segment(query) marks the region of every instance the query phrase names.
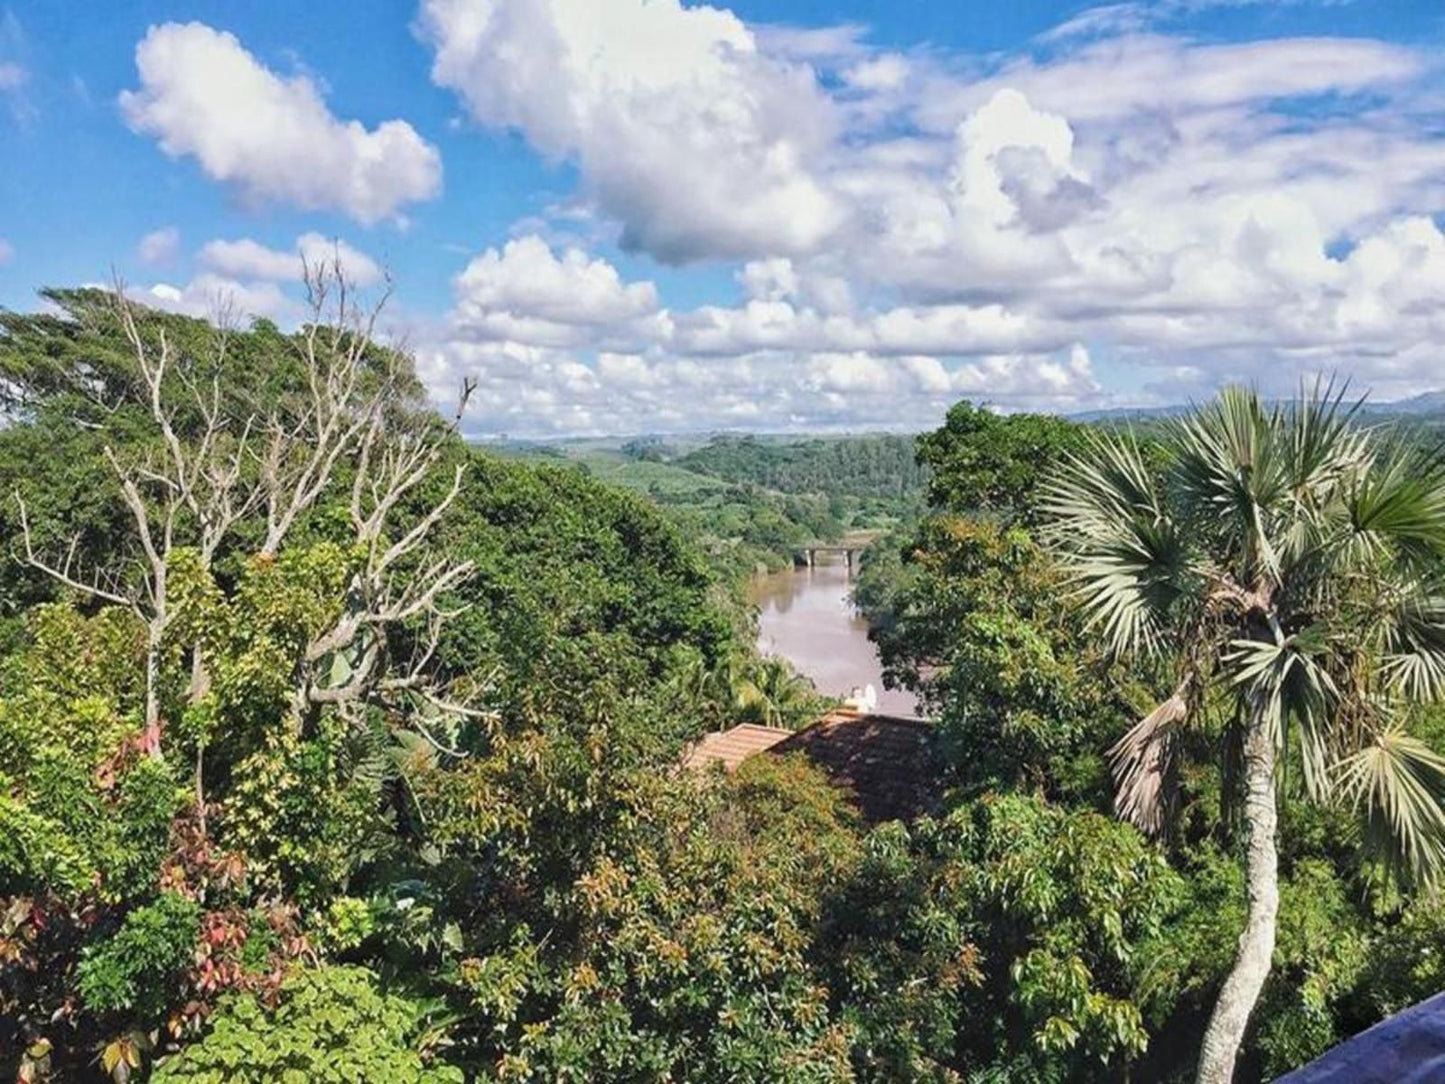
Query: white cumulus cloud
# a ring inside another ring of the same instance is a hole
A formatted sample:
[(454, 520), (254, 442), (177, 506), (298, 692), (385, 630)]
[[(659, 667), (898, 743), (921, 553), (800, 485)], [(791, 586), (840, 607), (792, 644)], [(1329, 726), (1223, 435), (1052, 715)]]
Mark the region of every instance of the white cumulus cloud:
[(424, 0), (421, 30), (434, 49), (433, 80), (458, 92), (475, 119), (491, 126), (517, 129), (544, 154), (576, 161), (589, 195), (621, 225), (623, 244), (673, 262), (714, 255), (742, 256), (765, 248), (782, 253), (812, 250), (822, 244), (841, 220), (842, 206), (817, 171), (816, 160), (828, 151), (835, 118), (809, 67), (762, 53), (753, 32), (731, 12), (711, 7), (686, 7), (674, 0)]
[(137, 254), (143, 263), (154, 266), (171, 263), (179, 253), (180, 236), (179, 229), (174, 226), (167, 226), (149, 232), (142, 237), (137, 246)]
[(599, 344), (617, 335), (644, 338), (666, 333), (668, 322), (661, 310), (656, 288), (652, 282), (625, 283), (613, 265), (572, 246), (557, 256), (545, 240), (531, 235), (509, 241), (502, 249), (492, 248), (472, 260), (455, 280), (455, 323), (473, 337), (485, 339), (505, 339), (540, 345)]
[(120, 104), (128, 125), (136, 132), (156, 137), (167, 155), (194, 157), (208, 176), (232, 186), (247, 203), (285, 202), (307, 210), (338, 209), (367, 224), (397, 215), (402, 205), (435, 197), (441, 186), (440, 154), (405, 121), (391, 119), (369, 130), (357, 121), (343, 121), (332, 115), (315, 83), (304, 75), (282, 77), (259, 62), (234, 35), (194, 22), (153, 26), (135, 49), (140, 88), (121, 93)]
[(374, 259), (340, 239), (329, 239), (314, 231), (298, 237), (295, 247), (288, 251), (269, 247), (249, 238), (230, 240), (219, 239), (208, 242), (199, 253), (199, 261), (212, 271), (234, 278), (293, 283), (300, 281), (305, 267), (338, 267), (352, 285), (363, 287), (373, 285), (382, 279), (384, 272)]

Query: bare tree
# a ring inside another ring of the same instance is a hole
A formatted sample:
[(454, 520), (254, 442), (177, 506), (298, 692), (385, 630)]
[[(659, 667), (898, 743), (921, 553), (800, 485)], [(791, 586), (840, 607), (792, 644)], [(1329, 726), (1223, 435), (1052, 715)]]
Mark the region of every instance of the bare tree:
[[(221, 544), (238, 520), (254, 511), (261, 494), (246, 472), (255, 418), (234, 419), (220, 382), (230, 341), (231, 316), (228, 308), (218, 311), (210, 358), (179, 357), (163, 327), (153, 343), (148, 342), (119, 280), (113, 290), (116, 315), (137, 362), (145, 400), (161, 448), (136, 457), (124, 456), (108, 443), (102, 449), (134, 524), (140, 575), (128, 575), (125, 561), (81, 575), (74, 562), (79, 541), (73, 540), (62, 562), (49, 561), (37, 553), (26, 507), (18, 495), (25, 559), (30, 565), (89, 598), (128, 607), (146, 626), (145, 747), (152, 756), (160, 756), (160, 671), (165, 640), (175, 615), (170, 596), (170, 574), (178, 547), (191, 546), (207, 569)], [(181, 437), (175, 421), (181, 407), (196, 411), (199, 432)], [(174, 396), (169, 376), (185, 390), (183, 396)], [(192, 681), (202, 681), (198, 669)]]
[[(305, 399), (293, 418), (274, 413), (268, 420), (269, 442), (261, 465), (266, 511), (266, 535), (260, 553), (273, 557), (299, 516), (312, 506), (330, 483), (343, 456), (358, 451), (359, 440), (398, 398), (401, 348), (378, 349), (375, 338), (375, 326), (389, 298), (389, 289), (365, 311), (355, 303), (349, 284), (341, 272), (339, 258), (332, 264), (303, 264), (303, 279), (307, 293), (308, 318), (296, 346), (306, 381)], [(381, 372), (373, 371), (379, 353)]]
[[(338, 619), (307, 645), (295, 677), (292, 717), (299, 728), (322, 705), (331, 704), (348, 713), (373, 699), (407, 693), (429, 709), (457, 716), (477, 714), (471, 706), (451, 700), (430, 675), (443, 624), (459, 611), (443, 609), (439, 599), (470, 576), (473, 564), (427, 555), (431, 536), (460, 491), (466, 465), (456, 464), (446, 493), (403, 524), (404, 502), (436, 471), (476, 384), (465, 380), (455, 415), (447, 425), (428, 413), (398, 410), (407, 392), (401, 347), (378, 348), (375, 327), (387, 297), (365, 311), (352, 303), (350, 288), (336, 265), (306, 266), (305, 275), (310, 318), (297, 343), (310, 397), (291, 431), (274, 421), (263, 465), (267, 529), (262, 555), (274, 555), (299, 515), (333, 482), (339, 464), (353, 469), (348, 509), (355, 541), (365, 555), (347, 587), (346, 602)], [(425, 622), (424, 644), (403, 663), (393, 655), (391, 633), (401, 625)], [(331, 682), (337, 655), (346, 656), (344, 680)]]
[[(365, 556), (349, 583), (340, 617), (307, 646), (296, 670), (291, 708), (298, 728), (324, 704), (350, 712), (375, 699), (407, 695), (430, 711), (466, 717), (476, 710), (451, 699), (431, 675), (442, 627), (457, 612), (443, 607), (440, 599), (470, 575), (472, 564), (428, 555), (430, 539), (461, 488), (465, 465), (457, 464), (444, 495), (419, 511), (406, 505), (441, 462), (475, 384), (468, 381), (450, 425), (406, 402), (412, 391), (402, 348), (378, 344), (375, 329), (390, 292), (365, 309), (358, 305), (337, 261), (303, 268), (309, 317), (296, 337), (303, 389), (263, 409), (237, 410), (237, 397), (224, 391), (221, 379), (230, 340), (229, 319), (220, 319), (208, 372), (176, 354), (163, 328), (151, 343), (118, 282), (114, 293), (117, 316), (137, 361), (159, 451), (128, 458), (107, 444), (104, 452), (134, 523), (136, 576), (127, 562), (83, 572), (77, 568), (75, 542), (62, 559), (48, 560), (37, 551), (25, 505), (20, 502), (24, 557), (31, 566), (98, 602), (127, 606), (147, 629), (146, 749), (160, 756), (160, 673), (167, 636), (176, 617), (169, 586), (177, 549), (191, 546), (207, 571), (238, 521), (263, 512), (266, 526), (260, 556), (274, 558), (295, 526), (338, 481), (343, 465), (351, 470), (349, 513), (355, 541)], [(405, 624), (424, 629), (405, 662), (393, 650), (394, 631)], [(208, 685), (198, 645), (192, 651), (191, 698), (202, 697)], [(330, 682), (338, 654), (346, 661), (344, 681)], [(182, 407), (195, 418), (183, 432), (176, 419)]]

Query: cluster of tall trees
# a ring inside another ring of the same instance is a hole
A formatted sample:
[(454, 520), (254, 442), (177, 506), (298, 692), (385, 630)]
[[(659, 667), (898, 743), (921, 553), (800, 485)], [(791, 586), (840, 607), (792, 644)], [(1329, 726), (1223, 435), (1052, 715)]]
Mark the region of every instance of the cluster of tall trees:
[(961, 405), (921, 446), (933, 513), (869, 561), (864, 588), (891, 671), (934, 705), (949, 797), (936, 817), (873, 826), (807, 761), (758, 756), (735, 773), (679, 771), (679, 753), (701, 732), (741, 721), (799, 726), (819, 703), (785, 665), (757, 658), (730, 587), (676, 518), (569, 465), (500, 459), (469, 448), (425, 400), (407, 356), (371, 335), (373, 316), (325, 269), (311, 277), (311, 316), (298, 331), (160, 315), (103, 291), (54, 291), (43, 314), (0, 314), (0, 530), (10, 547), (0, 575), (0, 1071), (20, 1081), (964, 1081), (1219, 1080), (1278, 1072), (1445, 982), (1445, 915), (1420, 888), (1435, 876), (1441, 760), (1435, 595), (1444, 486), (1417, 449), (1383, 450), (1334, 405), (1286, 415), (1231, 397), (1172, 444), (1137, 445), (1045, 419), (1005, 419)]
[(870, 554), (858, 592), (892, 679), (919, 690), (936, 712), (961, 794), (1031, 793), (1065, 814), (1114, 810), (1166, 857), (1179, 895), (1129, 996), (1151, 1032), (1139, 1068), (1144, 1079), (1168, 1079), (1192, 1070), (1200, 1081), (1272, 1078), (1384, 1013), (1435, 992), (1442, 912), (1434, 895), (1445, 850), (1445, 758), (1440, 745), (1445, 672), (1445, 464), (1422, 436), (1369, 428), (1342, 395), (1318, 386), (1288, 405), (1271, 406), (1249, 391), (1228, 388), (1216, 402), (1140, 437), (1031, 416), (1001, 417), (962, 403), (919, 446), (931, 469), (932, 516), (917, 530)]
[[(819, 702), (792, 674), (755, 656), (705, 560), (646, 502), (562, 467), (522, 465), (471, 452), (424, 401), (407, 357), (372, 338), (373, 311), (359, 309), (334, 273), (313, 277), (311, 319), (293, 335), (262, 322), (243, 328), (154, 313), (99, 290), (51, 292), (51, 313), (0, 316), (0, 381), (9, 423), (0, 435), (1, 531), (9, 544), (0, 584), (0, 1071), (23, 1080), (156, 1077), (160, 1079), (450, 1079), (449, 1065), (492, 1071), (562, 1005), (559, 983), (589, 936), (578, 885), (605, 855), (624, 854), (633, 817), (649, 820), (693, 782), (664, 779), (686, 738), (737, 718), (797, 726)], [(501, 965), (528, 952), (538, 989), (522, 1008), (492, 1001), (515, 981)], [(568, 1038), (535, 1059), (538, 1080), (571, 1055)]]

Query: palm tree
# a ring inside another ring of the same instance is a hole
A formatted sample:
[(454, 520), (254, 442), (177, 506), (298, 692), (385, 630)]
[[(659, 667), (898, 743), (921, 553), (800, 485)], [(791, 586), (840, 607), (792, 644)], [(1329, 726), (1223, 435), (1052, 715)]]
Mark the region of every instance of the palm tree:
[(1096, 627), (1116, 654), (1161, 666), (1174, 690), (1111, 750), (1120, 815), (1155, 834), (1167, 823), (1183, 735), (1220, 707), (1225, 754), (1238, 766), (1245, 841), (1247, 919), (1233, 967), (1218, 996), (1202, 1045), (1196, 1079), (1203, 1084), (1230, 1082), (1245, 1028), (1271, 965), (1278, 905), (1276, 833), (1278, 762), (1297, 764), (1307, 799), (1350, 803), (1365, 818), (1367, 842), (1404, 877), (1433, 883), (1445, 865), (1445, 760), (1405, 731), (1406, 708), (1445, 695), (1445, 467), (1440, 456), (1364, 427), (1341, 393), (1317, 384), (1288, 407), (1268, 407), (1251, 391), (1234, 388), (1165, 430), (1169, 466), (1152, 471), (1133, 435), (1095, 434), (1086, 453), (1069, 460), (1047, 489), (1048, 538)]
[(801, 675), (785, 660), (775, 656), (765, 656), (749, 665), (733, 684), (734, 708), (741, 719), (769, 726), (794, 728), (815, 711), (820, 700), (811, 681)]

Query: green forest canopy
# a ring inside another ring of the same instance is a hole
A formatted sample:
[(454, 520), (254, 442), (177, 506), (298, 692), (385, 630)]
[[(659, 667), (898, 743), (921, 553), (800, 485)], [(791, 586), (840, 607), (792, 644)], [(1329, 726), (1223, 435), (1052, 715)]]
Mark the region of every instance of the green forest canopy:
[[(608, 458), (617, 473), (655, 466), (703, 480), (678, 501), (619, 488), (599, 465), (500, 457), (467, 447), (425, 409), (406, 358), (355, 340), (351, 321), (321, 305), (316, 344), (263, 323), (219, 338), (201, 322), (132, 309), (135, 333), (107, 294), (53, 292), (57, 315), (0, 314), (0, 382), (11, 421), (0, 433), (0, 532), (13, 546), (0, 575), (0, 1074), (27, 1080), (1041, 1081), (1186, 1080), (1244, 917), (1239, 835), (1223, 815), (1233, 786), (1208, 729), (1188, 737), (1170, 831), (1156, 842), (1114, 817), (1107, 750), (1169, 686), (1162, 671), (1121, 666), (1072, 607), (1037, 531), (1041, 479), (1087, 432), (1054, 419), (1002, 419), (961, 405), (911, 460), (903, 437), (754, 447), (733, 438), (675, 456)], [(865, 827), (844, 795), (805, 761), (755, 757), (733, 776), (675, 770), (685, 741), (759, 710), (744, 688), (765, 688), (724, 545), (787, 546), (813, 506), (841, 529), (876, 513), (897, 529), (869, 558), (862, 585), (889, 670), (933, 703), (950, 798), (938, 817)], [(1246, 1041), (1238, 1079), (1266, 1079), (1445, 984), (1445, 913), (1358, 848), (1361, 824), (1348, 807), (1297, 802), (1298, 772), (1282, 774), (1280, 920), (1273, 967)], [(386, 420), (337, 445), (335, 466), (275, 545), (265, 470), (294, 481), (310, 445), (239, 439), (248, 417), (307, 434), (321, 423), (307, 373), (355, 376), (336, 417)], [(165, 620), (155, 641), (154, 579), (125, 482), (146, 501), (147, 524), (170, 518)], [(424, 468), (367, 534), (377, 493), (418, 448)], [(1441, 750), (1445, 719), (1428, 709), (1408, 719), (1416, 740)], [(157, 380), (180, 460), (149, 401), (163, 330), (169, 359)], [(195, 505), (167, 500), (174, 464), (195, 466)], [(208, 553), (213, 511), (223, 489), (241, 510)], [(434, 598), (410, 612), (394, 604), (454, 569)], [(781, 514), (779, 538), (747, 532), (768, 522), (758, 508)], [(931, 507), (920, 522), (905, 506), (928, 484)], [(413, 537), (414, 545), (374, 576), (385, 552)], [(209, 402), (226, 423), (207, 444)]]

